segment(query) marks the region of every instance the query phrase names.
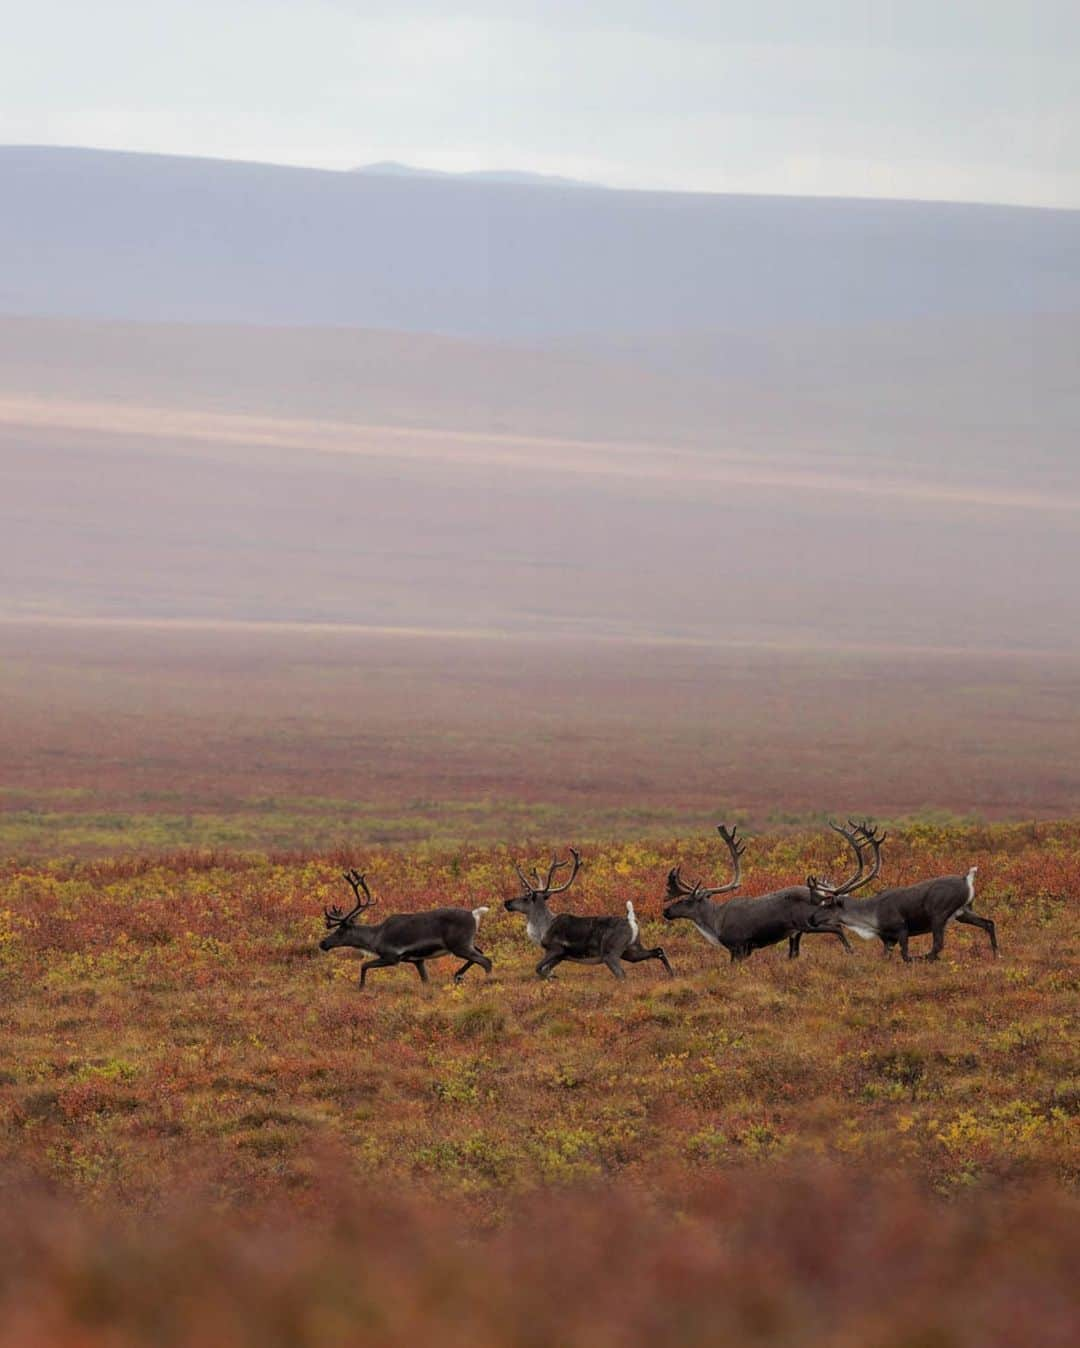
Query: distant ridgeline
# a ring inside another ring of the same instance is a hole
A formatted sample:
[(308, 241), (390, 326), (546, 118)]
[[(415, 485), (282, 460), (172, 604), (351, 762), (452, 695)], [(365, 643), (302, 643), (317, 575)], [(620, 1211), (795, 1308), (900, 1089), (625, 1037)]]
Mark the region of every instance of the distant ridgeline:
[(512, 173), (441, 175), (384, 164), (349, 173), (103, 151), (27, 147), (0, 149), (0, 313), (131, 319), (353, 325), (505, 338), (617, 335), (710, 329), (1064, 311), (1080, 304), (1080, 213), (943, 203), (678, 194), (601, 189)]

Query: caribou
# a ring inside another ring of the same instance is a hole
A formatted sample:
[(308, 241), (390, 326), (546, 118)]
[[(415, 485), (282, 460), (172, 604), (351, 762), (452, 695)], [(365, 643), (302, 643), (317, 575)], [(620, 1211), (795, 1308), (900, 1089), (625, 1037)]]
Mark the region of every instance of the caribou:
[(475, 945), (480, 919), (489, 908), (439, 908), (425, 912), (391, 915), (379, 924), (366, 924), (355, 920), (378, 902), (371, 894), (364, 874), (353, 868), (342, 875), (353, 891), (357, 903), (346, 913), (336, 906), (323, 910), (328, 933), (320, 943), (320, 949), (327, 951), (342, 947), (358, 948), (376, 957), (361, 963), (359, 985), (363, 989), (368, 970), (404, 964), (414, 964), (422, 983), (429, 982), (425, 961), (453, 954), (464, 961), (452, 978), (459, 983), (474, 963), (490, 974), (493, 962)]
[[(789, 959), (798, 958), (803, 934), (834, 934), (849, 954), (852, 949), (839, 922), (814, 923), (813, 919), (820, 903), (808, 886), (793, 886), (757, 897), (741, 897), (718, 904), (712, 901), (715, 896), (735, 890), (741, 885), (741, 859), (746, 846), (735, 830), (719, 824), (718, 831), (729, 851), (733, 878), (718, 887), (706, 888), (701, 879), (690, 885), (681, 879), (681, 864), (674, 867), (668, 874), (664, 920), (688, 919), (710, 943), (728, 949), (732, 963), (749, 957), (755, 950), (776, 944), (787, 938)], [(856, 854), (857, 872), (831, 892), (844, 896), (870, 883), (880, 871), (883, 838), (868, 823), (856, 824), (849, 819), (847, 828), (830, 823)], [(870, 870), (866, 872), (865, 849), (869, 846), (875, 855)]]
[[(579, 916), (551, 911), (548, 900), (570, 888), (581, 867), (580, 853), (570, 847), (570, 860), (561, 861), (554, 854), (546, 877), (542, 881), (536, 868), (527, 876), (515, 862), (515, 869), (525, 892), (503, 903), (506, 911), (525, 915), (527, 936), (544, 950), (544, 955), (535, 969), (540, 978), (553, 978), (553, 969), (564, 960), (588, 964), (604, 964), (616, 979), (626, 979), (621, 962), (635, 963), (653, 959), (659, 960), (670, 977), (673, 972), (662, 947), (643, 948), (639, 939), (640, 929), (632, 901), (626, 902), (626, 916)], [(556, 874), (569, 866), (570, 874), (562, 884), (555, 885)]]
[(874, 896), (849, 901), (848, 893), (828, 887), (814, 876), (807, 877), (807, 885), (817, 904), (813, 920), (818, 929), (833, 930), (838, 925), (868, 941), (876, 937), (882, 941), (885, 957), (898, 944), (904, 962), (910, 962), (908, 943), (911, 936), (932, 934), (932, 948), (924, 958), (935, 962), (943, 949), (946, 929), (951, 920), (980, 928), (988, 933), (993, 956), (997, 958), (999, 951), (994, 922), (972, 911), (977, 867), (973, 865), (965, 874), (938, 877), (908, 886), (888, 889)]

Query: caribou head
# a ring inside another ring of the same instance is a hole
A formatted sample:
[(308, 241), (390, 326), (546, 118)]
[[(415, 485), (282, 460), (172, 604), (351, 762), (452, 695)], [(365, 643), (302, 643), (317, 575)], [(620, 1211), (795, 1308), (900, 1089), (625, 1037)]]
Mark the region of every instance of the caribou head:
[(674, 866), (668, 873), (663, 917), (669, 921), (679, 918), (693, 919), (707, 901), (716, 895), (735, 890), (741, 884), (741, 858), (745, 848), (745, 842), (737, 836), (737, 827), (729, 831), (725, 825), (719, 825), (717, 829), (729, 851), (732, 868), (732, 878), (726, 883), (717, 887), (706, 887), (702, 879), (689, 884), (681, 878), (681, 865)]
[(364, 935), (362, 924), (356, 921), (359, 915), (375, 905), (377, 901), (371, 894), (363, 874), (353, 868), (342, 874), (352, 889), (356, 903), (347, 913), (336, 905), (323, 910), (328, 933), (320, 943), (320, 949), (326, 951), (343, 946), (355, 946), (366, 949), (370, 946)]
[[(523, 914), (526, 918), (528, 936), (539, 944), (555, 917), (548, 906), (548, 899), (568, 889), (573, 882), (581, 867), (581, 857), (577, 850), (570, 847), (570, 860), (560, 860), (554, 853), (545, 878), (541, 879), (537, 869), (532, 869), (527, 875), (516, 862), (514, 866), (523, 888), (523, 893), (504, 902), (505, 911)], [(567, 867), (570, 873), (562, 884), (555, 884), (557, 875)]]

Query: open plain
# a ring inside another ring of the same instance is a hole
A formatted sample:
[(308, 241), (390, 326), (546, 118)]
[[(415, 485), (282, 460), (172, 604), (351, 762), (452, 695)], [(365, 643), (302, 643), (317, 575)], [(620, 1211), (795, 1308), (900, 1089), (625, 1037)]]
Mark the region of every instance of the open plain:
[[(538, 854), (483, 845), (279, 855), (204, 853), (7, 862), (0, 874), (0, 964), (4, 1026), (0, 1121), (5, 1214), (21, 1253), (0, 1271), (0, 1343), (406, 1344), (434, 1333), (451, 1344), (647, 1344), (660, 1335), (685, 1343), (957, 1345), (1069, 1344), (1075, 1325), (1077, 1137), (1075, 888), (1080, 842), (1076, 825), (920, 826), (906, 827), (888, 840), (888, 883), (979, 865), (978, 909), (996, 919), (1004, 953), (994, 962), (983, 933), (954, 926), (938, 964), (883, 961), (876, 942), (847, 956), (830, 936), (807, 937), (797, 963), (778, 946), (735, 966), (686, 925), (659, 922), (664, 871), (677, 858), (692, 875), (713, 870), (717, 851), (708, 835), (586, 846), (573, 911), (614, 912), (633, 899), (649, 942), (663, 940), (676, 976), (640, 964), (618, 985), (604, 969), (563, 966), (558, 980), (539, 982), (521, 921), (501, 909), (516, 888), (510, 860)], [(442, 964), (425, 988), (406, 966), (374, 973), (361, 993), (351, 952), (319, 953), (323, 906), (343, 899), (342, 866), (360, 859), (385, 909), (488, 905), (479, 941), (496, 967), (454, 986)], [(744, 892), (757, 893), (844, 864), (824, 830), (752, 836)]]
[[(0, 148), (0, 1312), (0, 1348), (748, 1348), (1069, 1348), (1080, 1339), (1076, 897), (1080, 884), (1080, 424), (1077, 212), (934, 202), (618, 191), (547, 181), (342, 172), (34, 146)], [(1000, 959), (981, 930), (950, 922), (939, 961), (884, 959), (878, 942), (807, 933), (796, 961), (781, 942), (739, 963), (660, 910), (667, 870), (722, 883), (720, 821), (747, 836), (742, 898), (846, 871), (850, 858), (825, 822), (854, 815), (888, 831), (877, 889), (977, 867), (975, 910), (996, 922)], [(484, 909), (478, 938), (494, 970), (377, 968), (359, 990), (356, 951), (319, 952), (324, 908), (349, 898), (342, 871), (364, 869), (383, 915), (455, 904)], [(563, 965), (544, 983), (514, 898), (515, 872), (574, 845), (585, 865), (559, 911), (637, 917), (674, 967)], [(228, 26), (212, 12), (214, 60)]]
[(1026, 820), (1065, 817), (1080, 811), (1080, 661), (1068, 654), (733, 646), (686, 642), (561, 639), (245, 623), (115, 621), (0, 622), (0, 689), (4, 710), (0, 851), (17, 857), (108, 854), (172, 847), (314, 850), (372, 844), (627, 838), (672, 835), (726, 818), (756, 827), (813, 823), (854, 808), (882, 819)]
[[(1076, 889), (1080, 831), (1057, 817), (1079, 809), (1073, 657), (946, 651), (819, 650), (131, 619), (1, 623), (5, 772), (0, 879), (0, 1168), (13, 1257), (0, 1274), (0, 1344), (408, 1344), (430, 1336), (469, 1345), (701, 1343), (1013, 1345), (1071, 1343), (1077, 1319)], [(660, 921), (665, 870), (724, 878), (714, 822), (739, 820), (749, 832), (745, 895), (845, 870), (842, 845), (821, 826), (826, 812), (859, 809), (889, 823), (881, 885), (979, 866), (976, 909), (996, 920), (1003, 956), (994, 961), (983, 933), (952, 925), (942, 961), (905, 966), (864, 941), (848, 956), (831, 936), (806, 936), (797, 962), (779, 945), (735, 966), (686, 924)], [(319, 953), (323, 907), (348, 897), (341, 870), (361, 864), (385, 912), (487, 905), (479, 940), (496, 967), (455, 987), (441, 962), (425, 989), (409, 967), (375, 971), (360, 993), (355, 952)], [(664, 943), (676, 976), (640, 964), (618, 985), (603, 968), (568, 966), (542, 984), (521, 921), (501, 908), (518, 891), (512, 865), (576, 841), (585, 869), (562, 909), (591, 914), (637, 909), (646, 943)]]

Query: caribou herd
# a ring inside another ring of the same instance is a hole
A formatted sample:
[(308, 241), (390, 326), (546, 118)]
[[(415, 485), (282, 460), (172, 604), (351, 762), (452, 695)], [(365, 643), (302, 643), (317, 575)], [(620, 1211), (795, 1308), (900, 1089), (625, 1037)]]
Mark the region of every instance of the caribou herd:
[[(994, 957), (999, 954), (994, 921), (973, 912), (975, 866), (962, 875), (942, 876), (857, 899), (851, 896), (873, 882), (880, 873), (884, 838), (871, 824), (848, 821), (847, 826), (830, 824), (854, 854), (854, 873), (837, 885), (809, 875), (805, 883), (755, 897), (716, 899), (741, 887), (741, 860), (746, 846), (735, 828), (717, 827), (730, 859), (731, 879), (716, 887), (684, 881), (679, 864), (668, 872), (662, 914), (665, 921), (688, 920), (710, 944), (727, 949), (733, 962), (744, 960), (756, 950), (787, 940), (789, 959), (798, 958), (803, 935), (832, 935), (851, 953), (847, 933), (881, 941), (886, 957), (897, 944), (903, 960), (910, 963), (909, 938), (930, 933), (933, 942), (926, 960), (936, 960), (943, 949), (946, 927), (953, 920), (986, 930)], [(670, 976), (674, 973), (662, 946), (644, 947), (633, 903), (627, 900), (625, 915), (583, 916), (551, 911), (549, 900), (570, 888), (581, 868), (581, 855), (572, 847), (567, 860), (552, 859), (545, 875), (514, 865), (523, 891), (503, 903), (506, 910), (526, 918), (525, 933), (543, 952), (535, 972), (546, 980), (562, 961), (605, 965), (616, 979), (625, 979), (624, 963), (658, 960)], [(360, 965), (360, 987), (370, 970), (411, 963), (424, 983), (429, 981), (425, 962), (451, 954), (464, 961), (452, 977), (458, 983), (475, 963), (489, 974), (493, 964), (476, 943), (481, 918), (489, 909), (446, 907), (418, 913), (392, 915), (379, 924), (359, 920), (376, 903), (363, 874), (353, 868), (344, 874), (356, 901), (347, 913), (337, 906), (324, 910), (327, 932), (319, 948), (354, 947), (373, 956)]]

